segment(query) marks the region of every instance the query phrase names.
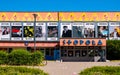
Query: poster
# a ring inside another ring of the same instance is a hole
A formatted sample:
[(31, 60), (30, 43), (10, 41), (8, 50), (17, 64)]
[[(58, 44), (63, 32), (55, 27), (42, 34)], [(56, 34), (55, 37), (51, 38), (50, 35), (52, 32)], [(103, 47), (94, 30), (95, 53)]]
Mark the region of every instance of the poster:
[(84, 35), (84, 38), (94, 38), (95, 36), (95, 24), (92, 22), (86, 22), (85, 24), (84, 22), (84, 27), (83, 31)]
[(108, 23), (106, 22), (101, 22), (97, 23), (98, 27), (97, 25), (98, 34), (98, 38), (104, 38), (108, 39)]
[(109, 39), (113, 40), (117, 40), (120, 39), (120, 24), (117, 22), (110, 22), (109, 25)]
[(59, 36), (64, 38), (67, 37), (72, 37), (72, 23), (68, 23), (70, 22), (66, 23), (60, 23), (61, 27), (60, 31), (61, 29), (61, 34), (60, 32), (61, 35)]
[(72, 26), (73, 33), (72, 31), (73, 35), (73, 37), (77, 37), (84, 38), (84, 32), (83, 28), (84, 30), (84, 25), (83, 24), (85, 23), (79, 22), (74, 22)]
[(10, 23), (8, 22), (1, 22), (0, 25), (0, 40), (10, 40)]
[(34, 39), (34, 29), (33, 25), (35, 24), (28, 22), (27, 23), (23, 23), (24, 31), (24, 35), (23, 40), (33, 41)]
[(47, 23), (47, 29), (48, 31), (47, 36), (47, 40), (52, 41), (58, 40), (58, 23), (56, 22), (49, 22), (51, 23)]
[(23, 32), (22, 27), (22, 23), (20, 22), (13, 22), (15, 23), (11, 23), (11, 40), (22, 40), (22, 30)]
[(39, 23), (36, 23), (35, 36), (37, 41), (45, 41), (46, 39), (46, 23), (41, 22), (37, 22)]

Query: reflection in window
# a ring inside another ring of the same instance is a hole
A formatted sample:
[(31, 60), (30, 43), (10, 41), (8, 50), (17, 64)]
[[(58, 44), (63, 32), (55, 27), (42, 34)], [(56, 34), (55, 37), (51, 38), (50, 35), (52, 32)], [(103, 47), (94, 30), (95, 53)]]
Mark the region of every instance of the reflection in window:
[(67, 55), (67, 50), (61, 50), (61, 57), (66, 57)]
[(68, 51), (68, 55), (69, 57), (73, 57), (73, 51)]
[(88, 50), (88, 54), (90, 57), (94, 57), (94, 50)]
[(99, 51), (100, 50), (95, 50), (95, 56), (100, 56)]
[(80, 57), (80, 50), (76, 50), (75, 52), (75, 56), (78, 57)]
[(87, 56), (87, 50), (82, 50), (82, 56)]

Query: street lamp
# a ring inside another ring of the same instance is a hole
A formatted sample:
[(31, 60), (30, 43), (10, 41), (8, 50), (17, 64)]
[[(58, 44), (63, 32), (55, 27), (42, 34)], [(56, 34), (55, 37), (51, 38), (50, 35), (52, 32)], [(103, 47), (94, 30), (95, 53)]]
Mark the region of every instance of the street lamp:
[(36, 14), (32, 14), (34, 17), (34, 51), (36, 51), (36, 39), (35, 35), (36, 25), (36, 19), (38, 15)]

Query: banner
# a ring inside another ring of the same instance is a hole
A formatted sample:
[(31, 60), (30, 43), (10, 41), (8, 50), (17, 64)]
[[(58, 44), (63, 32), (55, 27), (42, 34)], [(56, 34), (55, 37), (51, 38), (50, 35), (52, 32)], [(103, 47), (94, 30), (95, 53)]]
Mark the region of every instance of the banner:
[(0, 25), (0, 40), (10, 40), (10, 23), (8, 22), (1, 22)]
[(23, 40), (32, 41), (34, 40), (34, 30), (33, 23), (27, 22), (28, 23), (23, 23), (24, 31), (24, 35)]
[(36, 23), (35, 36), (37, 41), (45, 41), (46, 37), (46, 23), (41, 22), (37, 22), (39, 23)]
[(22, 40), (22, 32), (23, 34), (22, 30), (23, 32), (22, 28), (23, 29), (22, 27), (22, 23), (20, 22), (13, 22), (15, 23), (11, 23), (11, 40)]
[(84, 34), (84, 38), (94, 38), (95, 36), (95, 23), (91, 22), (88, 22), (84, 23), (84, 30), (83, 28)]
[(104, 38), (108, 39), (108, 23), (106, 22), (101, 22), (97, 23), (98, 27), (97, 25), (98, 34), (98, 38)]
[(84, 25), (83, 24), (85, 23), (79, 22), (74, 22), (72, 26), (73, 33), (72, 31), (73, 35), (73, 37), (78, 37), (83, 38), (84, 36)]
[(49, 22), (51, 23), (47, 23), (47, 27), (48, 33), (47, 32), (48, 37), (47, 35), (47, 40), (52, 41), (58, 40), (58, 23), (56, 22)]
[(117, 40), (120, 39), (120, 24), (117, 22), (110, 22), (109, 25), (109, 39), (113, 39)]
[(64, 37), (62, 38), (67, 37), (72, 37), (72, 23), (60, 23), (61, 29), (60, 28), (61, 32), (61, 33), (60, 37)]

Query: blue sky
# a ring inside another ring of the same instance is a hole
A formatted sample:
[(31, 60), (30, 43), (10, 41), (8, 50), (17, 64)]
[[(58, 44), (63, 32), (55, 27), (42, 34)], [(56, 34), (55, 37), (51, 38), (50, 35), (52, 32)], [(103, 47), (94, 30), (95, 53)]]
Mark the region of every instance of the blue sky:
[(32, 11), (30, 12), (35, 11), (120, 11), (120, 0), (0, 0), (0, 11), (29, 11), (27, 12)]

